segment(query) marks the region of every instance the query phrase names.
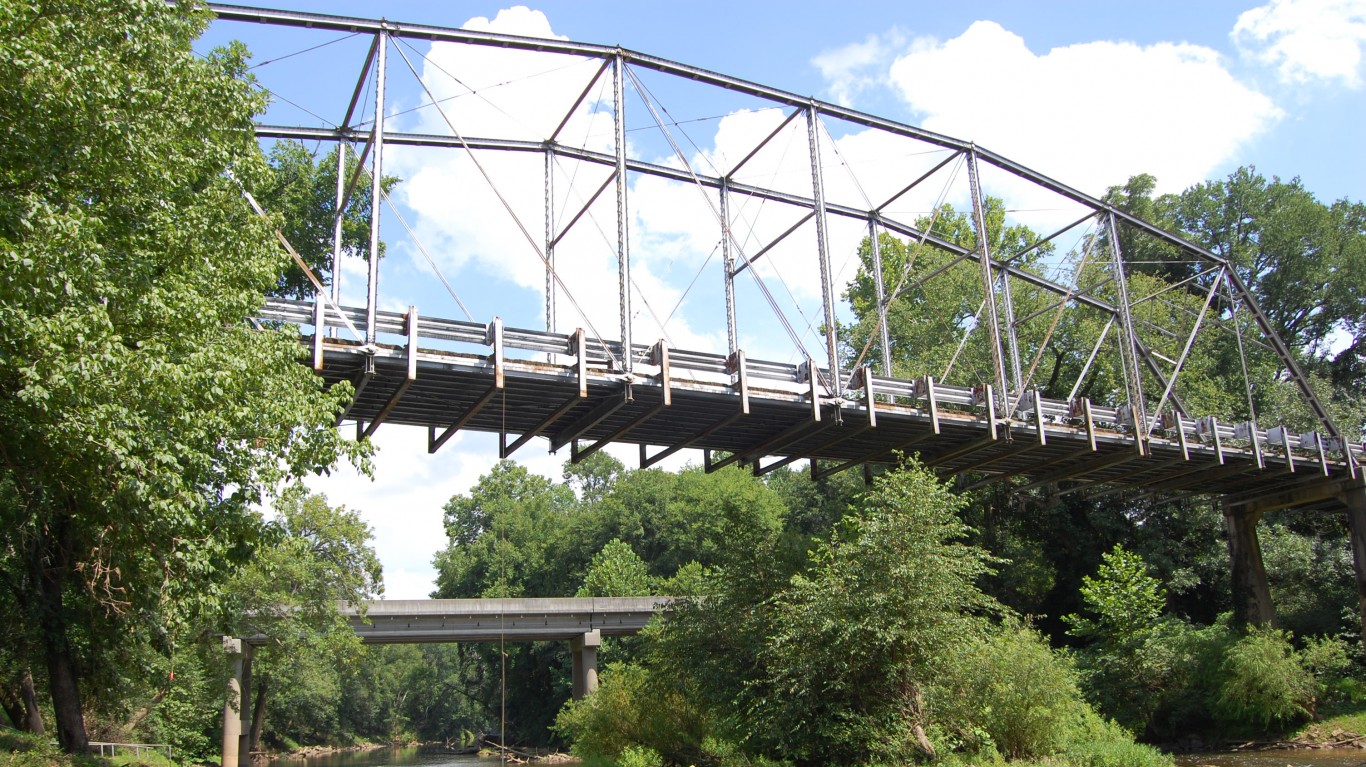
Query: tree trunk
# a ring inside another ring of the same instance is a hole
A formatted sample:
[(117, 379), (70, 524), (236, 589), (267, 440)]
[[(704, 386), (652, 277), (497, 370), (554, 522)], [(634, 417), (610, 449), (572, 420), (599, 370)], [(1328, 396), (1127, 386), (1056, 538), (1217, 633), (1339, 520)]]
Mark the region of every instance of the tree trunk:
[(2, 685), (0, 689), (0, 708), (4, 709), (6, 715), (10, 721), (12, 727), (18, 730), (25, 730), (26, 720), (24, 714), (22, 702), (14, 690), (6, 685)]
[(248, 754), (258, 750), (264, 723), (267, 695), (268, 677), (262, 674), (256, 684), (256, 692), (248, 743)]
[(43, 537), (39, 559), (35, 564), (38, 571), (36, 580), (40, 613), (40, 624), (48, 671), (49, 689), (54, 710), (59, 744), (66, 753), (82, 753), (88, 749), (88, 736), (85, 728), (75, 659), (69, 642), (63, 590), (69, 563), (68, 539), (69, 519), (62, 518), (55, 521)]
[(169, 687), (159, 690), (147, 704), (140, 708), (123, 724), (122, 729), (127, 733), (131, 734), (141, 723), (146, 717), (152, 713), (169, 692)]
[(25, 730), (39, 735), (45, 735), (45, 729), (39, 706), (36, 692), (30, 669), (26, 666), (22, 674), (21, 683), (21, 694), (23, 702), (25, 715)]

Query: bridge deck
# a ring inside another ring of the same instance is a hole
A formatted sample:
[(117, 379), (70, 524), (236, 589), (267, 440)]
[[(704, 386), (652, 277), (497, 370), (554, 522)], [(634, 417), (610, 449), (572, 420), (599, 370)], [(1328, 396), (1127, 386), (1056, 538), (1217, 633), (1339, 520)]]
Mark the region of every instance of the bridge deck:
[(545, 598), (489, 599), (387, 600), (368, 603), (363, 620), (357, 608), (347, 606), (341, 610), (364, 643), (374, 644), (499, 641), (511, 642), (568, 640), (597, 629), (603, 637), (637, 634), (667, 602), (668, 597), (639, 598)]
[[(757, 475), (800, 459), (816, 460), (818, 475), (860, 465), (893, 463), (897, 451), (914, 454), (943, 474), (980, 473), (991, 479), (1022, 477), (1031, 485), (1066, 480), (1146, 489), (1155, 494), (1212, 494), (1247, 500), (1286, 496), (1288, 506), (1329, 500), (1360, 471), (1362, 445), (1333, 443), (1315, 434), (1296, 435), (1282, 429), (1171, 416), (1145, 440), (1138, 439), (1123, 410), (1048, 399), (1027, 391), (1008, 419), (996, 413), (989, 393), (928, 380), (906, 381), (863, 374), (837, 399), (823, 370), (808, 376), (811, 367), (637, 345), (632, 375), (623, 373), (610, 357), (620, 357), (619, 344), (574, 335), (507, 329), (500, 325), (422, 318), (411, 328), (403, 313), (379, 312), (380, 336), (399, 341), (368, 348), (340, 337), (311, 337), (314, 367), (330, 384), (348, 379), (360, 390), (346, 417), (368, 434), (382, 422), (426, 426), (432, 452), (457, 428), (499, 433), (508, 454), (536, 435), (548, 438), (553, 452), (567, 445), (576, 456), (615, 441), (641, 445), (642, 466), (684, 447), (729, 454), (706, 464), (712, 469), (732, 463), (750, 466)], [(314, 303), (274, 300), (262, 311), (262, 319), (311, 326), (317, 322)], [(354, 321), (363, 319), (363, 309), (343, 309)]]

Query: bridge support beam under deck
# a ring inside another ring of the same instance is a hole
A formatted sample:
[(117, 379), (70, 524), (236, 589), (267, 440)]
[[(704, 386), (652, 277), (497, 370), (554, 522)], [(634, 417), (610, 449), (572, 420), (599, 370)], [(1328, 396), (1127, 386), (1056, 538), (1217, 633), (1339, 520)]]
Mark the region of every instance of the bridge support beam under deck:
[(1251, 626), (1270, 626), (1274, 619), (1274, 608), (1270, 597), (1269, 586), (1258, 539), (1256, 527), (1264, 512), (1263, 508), (1253, 504), (1237, 505), (1225, 504), (1223, 509), (1228, 535), (1228, 545), (1232, 569), (1232, 585), (1235, 622), (1240, 625)]
[(597, 651), (601, 643), (601, 632), (595, 628), (571, 640), (572, 660), (572, 698), (578, 701), (598, 688)]

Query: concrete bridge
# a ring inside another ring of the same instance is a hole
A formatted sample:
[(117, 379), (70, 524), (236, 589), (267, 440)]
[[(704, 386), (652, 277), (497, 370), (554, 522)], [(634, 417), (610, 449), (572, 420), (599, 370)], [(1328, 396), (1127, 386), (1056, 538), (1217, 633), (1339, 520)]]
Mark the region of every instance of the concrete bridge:
[[(573, 698), (578, 699), (597, 688), (597, 651), (604, 636), (626, 636), (640, 632), (656, 614), (666, 610), (671, 597), (592, 598), (522, 598), (407, 600), (377, 601), (363, 606), (341, 605), (341, 612), (365, 644), (569, 641), (572, 652)], [(222, 767), (250, 767), (251, 669), (255, 648), (266, 644), (266, 636), (224, 637), (223, 645), (232, 669), (224, 712)]]

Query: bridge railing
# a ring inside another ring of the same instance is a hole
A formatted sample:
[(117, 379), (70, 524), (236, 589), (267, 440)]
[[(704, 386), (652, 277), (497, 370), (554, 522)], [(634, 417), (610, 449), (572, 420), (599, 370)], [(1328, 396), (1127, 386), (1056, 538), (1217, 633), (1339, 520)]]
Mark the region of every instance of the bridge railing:
[[(1366, 457), (1366, 444), (1326, 438), (1316, 432), (1298, 433), (1284, 426), (1262, 427), (1253, 422), (1224, 422), (1213, 416), (1194, 418), (1167, 411), (1154, 417), (1149, 430), (1134, 422), (1131, 408), (1046, 397), (1036, 391), (1009, 394), (1016, 410), (1008, 415), (996, 413), (982, 387), (955, 386), (926, 378), (907, 380), (874, 375), (866, 369), (852, 380), (839, 405), (852, 409), (880, 408), (877, 401), (929, 411), (936, 424), (940, 411), (995, 422), (1031, 425), (1041, 434), (1049, 427), (1104, 432), (1115, 438), (1165, 441), (1187, 455), (1193, 451), (1211, 453), (1222, 462), (1225, 454), (1249, 456), (1261, 467), (1266, 457), (1275, 456), (1293, 472), (1297, 464), (1315, 466), (1327, 475), (1332, 464), (1354, 473)], [(751, 387), (800, 394), (813, 392), (824, 401), (835, 400), (828, 368), (748, 358), (744, 368)], [(491, 344), (491, 324), (422, 317), (417, 337), (426, 351), (485, 352)], [(737, 374), (731, 358), (713, 353), (670, 349), (671, 380), (708, 380), (733, 384)], [(502, 344), (509, 357), (543, 355), (578, 356), (574, 335), (508, 327), (502, 331)], [(320, 330), (315, 302), (271, 298), (259, 314), (261, 320), (315, 327), (315, 332), (345, 331), (346, 325), (330, 307), (323, 315)], [(612, 361), (621, 357), (620, 341), (587, 337), (582, 350), (590, 367), (612, 374)], [(376, 333), (401, 341), (409, 335), (406, 313), (380, 310), (376, 315)], [(654, 346), (633, 343), (633, 356), (649, 370)], [(365, 309), (344, 307), (339, 310), (353, 325), (364, 321)], [(850, 396), (873, 386), (875, 398)]]

